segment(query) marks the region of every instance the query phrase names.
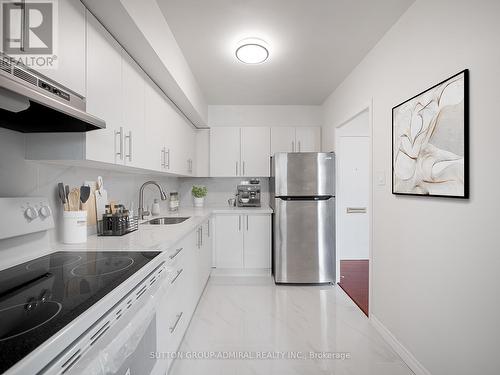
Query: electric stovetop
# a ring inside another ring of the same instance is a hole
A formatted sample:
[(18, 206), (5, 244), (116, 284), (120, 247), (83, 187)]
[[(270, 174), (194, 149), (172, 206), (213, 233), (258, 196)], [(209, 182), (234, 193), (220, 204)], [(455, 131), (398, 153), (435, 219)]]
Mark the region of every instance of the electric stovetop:
[(154, 258), (160, 252), (56, 252), (46, 256), (0, 271), (0, 373), (4, 372), (81, 314)]

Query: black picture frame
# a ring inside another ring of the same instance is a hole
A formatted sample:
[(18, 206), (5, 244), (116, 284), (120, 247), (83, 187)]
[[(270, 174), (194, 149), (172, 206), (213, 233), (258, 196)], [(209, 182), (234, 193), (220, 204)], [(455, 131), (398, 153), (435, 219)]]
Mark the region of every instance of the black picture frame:
[[(392, 108), (391, 115), (391, 124), (392, 128), (391, 133), (391, 147), (392, 151), (391, 160), (392, 167), (391, 171), (392, 181), (392, 194), (399, 196), (437, 197), (442, 198), (469, 199), (470, 195), (469, 181), (470, 177), (469, 164), (469, 85), (469, 69), (465, 69), (461, 71), (426, 89), (412, 97), (398, 104)], [(402, 192), (395, 192), (395, 170), (394, 161), (395, 149), (394, 130), (395, 132), (394, 114), (395, 110), (404, 104), (424, 94), (462, 74), (464, 75), (464, 117), (463, 121), (464, 143), (464, 184), (463, 195), (431, 194), (425, 194)]]

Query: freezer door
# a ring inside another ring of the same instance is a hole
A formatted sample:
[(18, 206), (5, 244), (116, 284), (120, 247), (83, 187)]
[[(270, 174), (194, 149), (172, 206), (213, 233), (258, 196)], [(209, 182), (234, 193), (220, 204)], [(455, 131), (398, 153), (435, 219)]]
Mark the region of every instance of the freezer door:
[(276, 197), (283, 196), (335, 196), (335, 158), (334, 153), (312, 153), (276, 153), (272, 159), (272, 174), (271, 183), (275, 185), (271, 187)]
[(276, 283), (335, 283), (335, 224), (334, 220), (335, 204), (335, 197), (323, 200), (287, 200), (276, 198), (275, 203), (274, 232), (273, 271)]

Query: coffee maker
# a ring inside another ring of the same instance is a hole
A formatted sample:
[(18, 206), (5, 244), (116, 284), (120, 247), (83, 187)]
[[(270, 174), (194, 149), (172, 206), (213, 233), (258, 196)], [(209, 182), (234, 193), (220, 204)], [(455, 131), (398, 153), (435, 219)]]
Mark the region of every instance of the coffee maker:
[(243, 184), (237, 186), (237, 207), (261, 207), (261, 199), (260, 197), (261, 193), (261, 189), (260, 185), (252, 184)]

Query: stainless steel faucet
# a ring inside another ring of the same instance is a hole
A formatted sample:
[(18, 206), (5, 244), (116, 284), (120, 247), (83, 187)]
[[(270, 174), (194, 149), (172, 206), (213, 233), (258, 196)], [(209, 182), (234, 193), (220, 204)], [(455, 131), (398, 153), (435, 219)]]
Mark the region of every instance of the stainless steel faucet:
[(158, 188), (160, 192), (160, 196), (161, 200), (166, 200), (167, 196), (165, 192), (162, 188), (157, 182), (153, 181), (147, 181), (140, 187), (139, 196), (139, 203), (138, 214), (140, 219), (144, 219), (145, 217), (150, 215), (149, 211), (144, 209), (144, 188), (148, 185), (154, 185)]

